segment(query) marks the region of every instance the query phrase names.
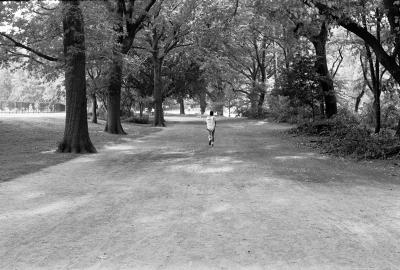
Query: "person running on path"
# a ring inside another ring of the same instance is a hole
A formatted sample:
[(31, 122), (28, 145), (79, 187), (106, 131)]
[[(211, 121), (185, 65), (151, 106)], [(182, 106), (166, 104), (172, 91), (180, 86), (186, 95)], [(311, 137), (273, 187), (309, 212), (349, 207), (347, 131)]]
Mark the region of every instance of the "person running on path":
[(209, 145), (214, 146), (214, 137), (216, 125), (216, 119), (215, 119), (213, 111), (210, 111), (210, 115), (206, 117), (206, 127), (208, 131), (208, 133)]

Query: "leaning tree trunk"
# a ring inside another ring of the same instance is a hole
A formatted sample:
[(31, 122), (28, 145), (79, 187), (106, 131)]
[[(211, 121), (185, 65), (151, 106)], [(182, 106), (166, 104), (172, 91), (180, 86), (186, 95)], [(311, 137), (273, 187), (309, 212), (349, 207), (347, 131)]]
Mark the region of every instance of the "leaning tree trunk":
[(94, 92), (91, 96), (92, 102), (92, 123), (96, 123), (98, 122), (97, 119), (97, 100), (96, 95)]
[(85, 72), (85, 61), (86, 57), (85, 53), (84, 22), (82, 13), (79, 5), (79, 1), (63, 1), (64, 12), (63, 23), (63, 27), (64, 35), (63, 39), (65, 62), (65, 77), (66, 99), (66, 117), (64, 135), (62, 142), (58, 146), (58, 152), (87, 153), (94, 153), (96, 151), (89, 137), (87, 119), (86, 81)]
[(315, 64), (316, 70), (320, 78), (319, 79), (320, 85), (323, 92), (325, 104), (325, 114), (327, 118), (329, 118), (337, 113), (337, 101), (334, 89), (333, 81), (329, 73), (329, 70), (327, 64), (326, 44), (327, 42), (328, 31), (324, 22), (321, 27), (321, 33), (317, 36), (313, 36), (311, 39), (315, 49), (317, 58)]
[(121, 104), (120, 106), (121, 98), (122, 76), (122, 70), (123, 62), (122, 55), (118, 52), (114, 52), (113, 59), (110, 69), (108, 90), (107, 101), (107, 121), (105, 131), (112, 134), (126, 134), (123, 129), (121, 123), (120, 117), (121, 111)]
[(355, 106), (355, 113), (358, 113), (360, 104), (363, 96), (364, 96), (365, 92), (365, 85), (364, 83), (362, 90), (358, 96), (356, 97)]
[(163, 104), (162, 91), (161, 75), (162, 59), (156, 56), (153, 56), (152, 59), (153, 59), (154, 75), (154, 87), (153, 92), (155, 112), (154, 119), (154, 126), (160, 126), (164, 127), (165, 125), (162, 104)]
[(179, 98), (180, 109), (180, 113), (181, 115), (185, 115), (184, 98), (183, 100), (183, 98)]

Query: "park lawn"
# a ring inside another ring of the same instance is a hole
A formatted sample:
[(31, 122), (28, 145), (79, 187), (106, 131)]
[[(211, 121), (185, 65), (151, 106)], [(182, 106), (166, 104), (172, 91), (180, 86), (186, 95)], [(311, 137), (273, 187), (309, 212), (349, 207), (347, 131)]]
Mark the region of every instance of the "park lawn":
[[(64, 115), (43, 115), (37, 116), (27, 115), (27, 117), (20, 117), (0, 116), (0, 182), (9, 181), (19, 176), (39, 171), (44, 168), (64, 162), (75, 158), (79, 156), (78, 154), (72, 154), (54, 153), (57, 147), (57, 143), (62, 139), (64, 128)], [(123, 126), (128, 135), (124, 136), (108, 134), (103, 131), (105, 122), (100, 120), (98, 124), (89, 123), (90, 138), (98, 151), (102, 151), (104, 146), (144, 136), (153, 132), (160, 130), (149, 125), (141, 125), (128, 123), (124, 123)]]

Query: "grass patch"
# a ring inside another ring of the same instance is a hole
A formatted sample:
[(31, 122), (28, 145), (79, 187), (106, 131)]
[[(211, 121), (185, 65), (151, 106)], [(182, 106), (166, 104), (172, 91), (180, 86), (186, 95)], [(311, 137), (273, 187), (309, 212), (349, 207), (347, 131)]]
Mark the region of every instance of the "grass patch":
[[(0, 162), (1, 166), (0, 175), (0, 182), (9, 181), (19, 176), (38, 171), (43, 168), (51, 166), (70, 160), (79, 156), (78, 154), (73, 154), (55, 153), (58, 142), (62, 140), (64, 129), (64, 116), (56, 116), (46, 115), (37, 117), (27, 116), (26, 118), (21, 116), (15, 117), (0, 116)], [(128, 123), (124, 123), (123, 126), (128, 135), (124, 136), (109, 134), (104, 132), (105, 122), (100, 120), (99, 124), (89, 123), (89, 129), (90, 137), (96, 149), (100, 152), (105, 145), (122, 143), (127, 138), (133, 139), (147, 135), (160, 130), (156, 128)]]

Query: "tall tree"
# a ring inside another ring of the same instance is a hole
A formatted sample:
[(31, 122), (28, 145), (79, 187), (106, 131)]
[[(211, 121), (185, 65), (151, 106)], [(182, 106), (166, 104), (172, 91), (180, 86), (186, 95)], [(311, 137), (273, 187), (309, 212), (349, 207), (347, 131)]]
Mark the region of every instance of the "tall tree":
[(90, 140), (88, 131), (87, 116), (86, 91), (86, 76), (85, 63), (86, 65), (85, 46), (84, 22), (81, 10), (79, 6), (79, 1), (74, 1), (66, 0), (62, 2), (63, 6), (63, 12), (64, 16), (63, 21), (64, 41), (65, 73), (66, 101), (68, 105), (66, 109), (66, 122), (65, 126), (64, 137), (58, 148), (58, 152), (89, 153), (97, 152)]
[(144, 3), (142, 8), (136, 9), (136, 0), (131, 0), (127, 1), (123, 0), (116, 0), (112, 3), (108, 2), (109, 9), (114, 15), (114, 29), (116, 33), (116, 40), (112, 54), (112, 62), (110, 66), (107, 105), (107, 123), (104, 131), (114, 134), (125, 134), (120, 121), (121, 99), (121, 93), (123, 70), (123, 55), (127, 54), (131, 48), (137, 33), (143, 27), (143, 23), (146, 19), (151, 8), (156, 2), (158, 0), (149, 0)]
[[(361, 38), (373, 51), (380, 64), (388, 71), (398, 84), (400, 84), (400, 18), (400, 2), (396, 0), (366, 1), (362, 1), (362, 5), (356, 1), (351, 1), (346, 5), (341, 5), (340, 1), (332, 0), (325, 2), (326, 1), (310, 0), (302, 0), (307, 6), (316, 7), (321, 14), (334, 21), (339, 25)], [(384, 7), (384, 13), (390, 25), (390, 32), (389, 36), (391, 41), (391, 46), (384, 46), (379, 37), (376, 36), (363, 26), (362, 23), (357, 16), (361, 13), (366, 14), (374, 12), (380, 5)], [(400, 118), (396, 135), (400, 136)], [(356, 8), (362, 7), (361, 11)]]
[(163, 107), (163, 101), (166, 95), (163, 93), (162, 76), (162, 69), (165, 58), (174, 50), (181, 47), (185, 47), (190, 45), (193, 43), (187, 41), (187, 35), (191, 33), (192, 30), (189, 22), (193, 21), (196, 4), (196, 0), (188, 0), (184, 1), (171, 1), (161, 6), (159, 10), (153, 14), (152, 20), (149, 23), (144, 34), (144, 41), (142, 47), (138, 47), (146, 50), (150, 52), (153, 65), (154, 87), (153, 93), (155, 114), (154, 117), (154, 126), (165, 126)]
[[(0, 32), (2, 46), (7, 52), (12, 59), (5, 59), (8, 61), (18, 61), (18, 59), (29, 59), (29, 61), (21, 61), (25, 64), (31, 64), (36, 63), (47, 67), (46, 71), (54, 70), (54, 65), (47, 65), (38, 59), (45, 60), (56, 63), (56, 67), (61, 67), (60, 63), (64, 62), (66, 97), (66, 108), (67, 112), (65, 124), (64, 137), (58, 148), (58, 152), (90, 153), (97, 152), (90, 140), (88, 131), (86, 101), (85, 56), (84, 20), (80, 6), (80, 1), (76, 0), (72, 1), (62, 1), (61, 7), (57, 4), (50, 7), (45, 7), (43, 3), (32, 2), (14, 3), (10, 3), (8, 14), (5, 18), (10, 25), (15, 27), (20, 30), (11, 32), (13, 33)], [(29, 16), (22, 18), (15, 18), (10, 10), (26, 9), (33, 16)], [(64, 57), (56, 53), (60, 52), (59, 39), (63, 40)], [(58, 15), (62, 15), (62, 29), (58, 28)], [(52, 57), (48, 52), (56, 54)], [(43, 31), (50, 28), (52, 31)], [(25, 42), (19, 41), (18, 39), (24, 40)], [(59, 33), (63, 33), (60, 38)]]

